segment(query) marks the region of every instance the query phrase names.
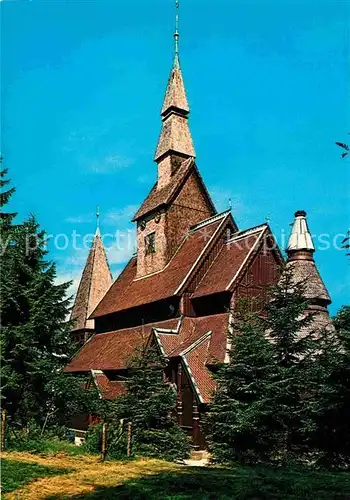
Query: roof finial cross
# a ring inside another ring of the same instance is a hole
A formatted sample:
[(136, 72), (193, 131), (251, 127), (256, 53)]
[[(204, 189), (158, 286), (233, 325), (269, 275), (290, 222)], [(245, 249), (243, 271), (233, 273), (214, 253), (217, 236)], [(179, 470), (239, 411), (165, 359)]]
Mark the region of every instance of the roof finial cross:
[(175, 18), (175, 33), (174, 31), (175, 48), (174, 67), (179, 67), (179, 0), (175, 0), (176, 15)]

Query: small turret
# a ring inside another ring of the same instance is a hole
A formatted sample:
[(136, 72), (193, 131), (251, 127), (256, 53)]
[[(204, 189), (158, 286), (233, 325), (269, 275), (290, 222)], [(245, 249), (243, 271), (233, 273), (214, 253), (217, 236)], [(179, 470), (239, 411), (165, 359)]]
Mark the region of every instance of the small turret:
[(97, 209), (97, 226), (95, 235), (92, 244), (82, 275), (71, 314), (71, 318), (74, 322), (72, 333), (75, 340), (79, 343), (84, 343), (94, 332), (94, 320), (88, 318), (112, 284), (112, 277), (103, 245), (100, 233), (99, 224), (99, 212)]
[(305, 211), (301, 210), (295, 213), (295, 218), (286, 250), (287, 254), (287, 267), (292, 269), (295, 282), (304, 282), (306, 287), (306, 297), (310, 302), (310, 309), (321, 309), (327, 312), (327, 306), (331, 303), (331, 299), (314, 261), (314, 255), (315, 249), (311, 234), (308, 225)]

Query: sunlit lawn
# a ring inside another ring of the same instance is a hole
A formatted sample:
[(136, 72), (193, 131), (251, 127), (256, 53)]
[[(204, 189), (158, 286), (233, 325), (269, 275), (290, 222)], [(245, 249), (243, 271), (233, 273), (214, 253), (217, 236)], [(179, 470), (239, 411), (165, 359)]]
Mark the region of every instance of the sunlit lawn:
[(60, 468), (47, 466), (34, 463), (28, 463), (23, 461), (4, 459), (1, 462), (2, 493), (4, 493), (13, 491), (38, 478), (45, 477), (55, 476), (68, 473), (69, 469)]
[(240, 467), (231, 469), (208, 467), (188, 467), (157, 460), (142, 459), (129, 462), (100, 462), (98, 457), (89, 455), (71, 456), (54, 456), (46, 457), (23, 453), (4, 453), (5, 465), (2, 470), (5, 489), (4, 499), (44, 499), (48, 500), (69, 499), (106, 500), (110, 499), (139, 500), (149, 499), (158, 500), (222, 499), (257, 500), (350, 500), (350, 474), (346, 473), (315, 472), (304, 470), (273, 469)]

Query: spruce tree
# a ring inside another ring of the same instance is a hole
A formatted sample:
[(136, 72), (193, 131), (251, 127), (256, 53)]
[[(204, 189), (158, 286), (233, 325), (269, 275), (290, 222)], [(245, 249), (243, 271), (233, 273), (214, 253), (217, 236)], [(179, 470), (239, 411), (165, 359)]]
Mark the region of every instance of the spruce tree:
[(262, 313), (239, 318), (234, 314), (231, 337), (231, 347), (229, 351), (229, 363), (220, 367), (217, 378), (217, 389), (213, 399), (207, 422), (210, 446), (215, 458), (222, 462), (237, 461), (248, 463), (283, 461), (300, 457), (309, 451), (310, 437), (315, 425), (313, 417), (316, 403), (315, 396), (319, 374), (319, 365), (317, 361), (321, 343), (320, 333), (313, 329), (313, 316), (307, 312), (308, 307), (304, 283), (296, 283), (290, 270), (285, 268), (278, 284), (270, 289), (269, 298)]
[(2, 168), (2, 157), (0, 157), (0, 221), (1, 237), (3, 241), (3, 232), (10, 227), (13, 219), (16, 215), (15, 213), (10, 213), (6, 212), (4, 208), (9, 202), (12, 196), (16, 192), (14, 187), (7, 189), (8, 184), (10, 183), (9, 179), (5, 179), (9, 170)]
[(271, 383), (275, 370), (272, 347), (265, 335), (263, 321), (256, 315), (247, 313), (243, 311), (235, 315), (229, 334), (231, 345), (228, 353), (231, 362), (221, 365), (217, 375), (217, 388), (205, 423), (208, 433), (209, 448), (212, 452), (215, 459), (220, 462), (238, 462), (246, 464), (250, 464), (269, 461), (275, 447), (275, 436), (270, 431), (274, 417), (274, 409), (271, 405)]
[(319, 360), (322, 376), (316, 392), (317, 403), (315, 411), (316, 429), (312, 436), (312, 446), (319, 452), (318, 463), (327, 466), (348, 468), (350, 464), (350, 429), (349, 425), (350, 411), (350, 306), (343, 306), (337, 314), (333, 321), (335, 329), (332, 335), (330, 331), (325, 339), (325, 345)]
[(114, 426), (119, 427), (120, 418), (126, 423), (130, 421), (132, 434), (132, 455), (142, 455), (152, 457), (160, 457), (171, 460), (184, 458), (189, 455), (190, 445), (189, 440), (177, 423), (174, 417), (173, 412), (176, 405), (176, 390), (164, 380), (164, 371), (166, 364), (164, 357), (160, 355), (156, 347), (144, 345), (130, 361), (127, 378), (125, 383), (126, 393), (117, 398), (111, 405), (112, 409), (111, 413), (114, 417)]
[[(69, 312), (69, 300), (66, 295), (69, 283), (55, 285), (56, 271), (55, 264), (46, 260), (47, 254), (45, 235), (32, 215), (21, 224), (13, 224), (14, 214), (6, 211), (6, 205), (14, 191), (13, 187), (2, 194), (1, 241), (2, 256), (1, 263), (1, 381), (2, 407), (7, 411), (9, 424), (25, 428), (32, 419), (40, 426), (47, 420), (47, 414), (58, 413), (52, 405), (59, 400), (54, 389), (54, 381), (62, 387), (65, 382), (59, 382), (58, 378), (63, 377), (62, 370), (74, 349), (69, 335), (70, 325), (66, 319)], [(2, 188), (9, 182), (3, 179), (7, 171), (3, 171), (1, 175)]]
[(308, 437), (314, 426), (312, 414), (315, 403), (315, 396), (319, 375), (319, 368), (317, 361), (322, 339), (322, 331), (315, 329), (313, 323), (313, 315), (308, 312), (309, 303), (306, 297), (306, 283), (302, 281), (296, 282), (291, 269), (286, 266), (279, 281), (270, 291), (270, 298), (265, 307), (265, 332), (272, 343), (276, 368), (276, 372), (273, 384), (273, 402), (276, 427), (272, 430), (279, 442), (279, 456), (281, 460), (300, 457), (309, 451)]

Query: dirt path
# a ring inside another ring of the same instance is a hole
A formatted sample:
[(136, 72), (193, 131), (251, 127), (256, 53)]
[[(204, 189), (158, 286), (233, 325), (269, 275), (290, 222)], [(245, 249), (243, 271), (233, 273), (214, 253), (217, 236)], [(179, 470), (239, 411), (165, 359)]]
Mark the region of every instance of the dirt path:
[(35, 463), (43, 465), (64, 468), (75, 469), (69, 474), (44, 478), (33, 481), (23, 488), (7, 494), (3, 495), (4, 500), (16, 499), (37, 500), (45, 499), (46, 497), (55, 495), (60, 498), (71, 497), (78, 494), (93, 492), (96, 488), (104, 486), (116, 486), (129, 479), (147, 475), (151, 475), (164, 471), (171, 471), (180, 470), (183, 466), (169, 463), (157, 460), (140, 460), (133, 462), (121, 463), (123, 462), (109, 462), (101, 463), (97, 457), (85, 456), (65, 456), (63, 453), (53, 457), (43, 457), (32, 455), (28, 453), (3, 453), (2, 458)]

